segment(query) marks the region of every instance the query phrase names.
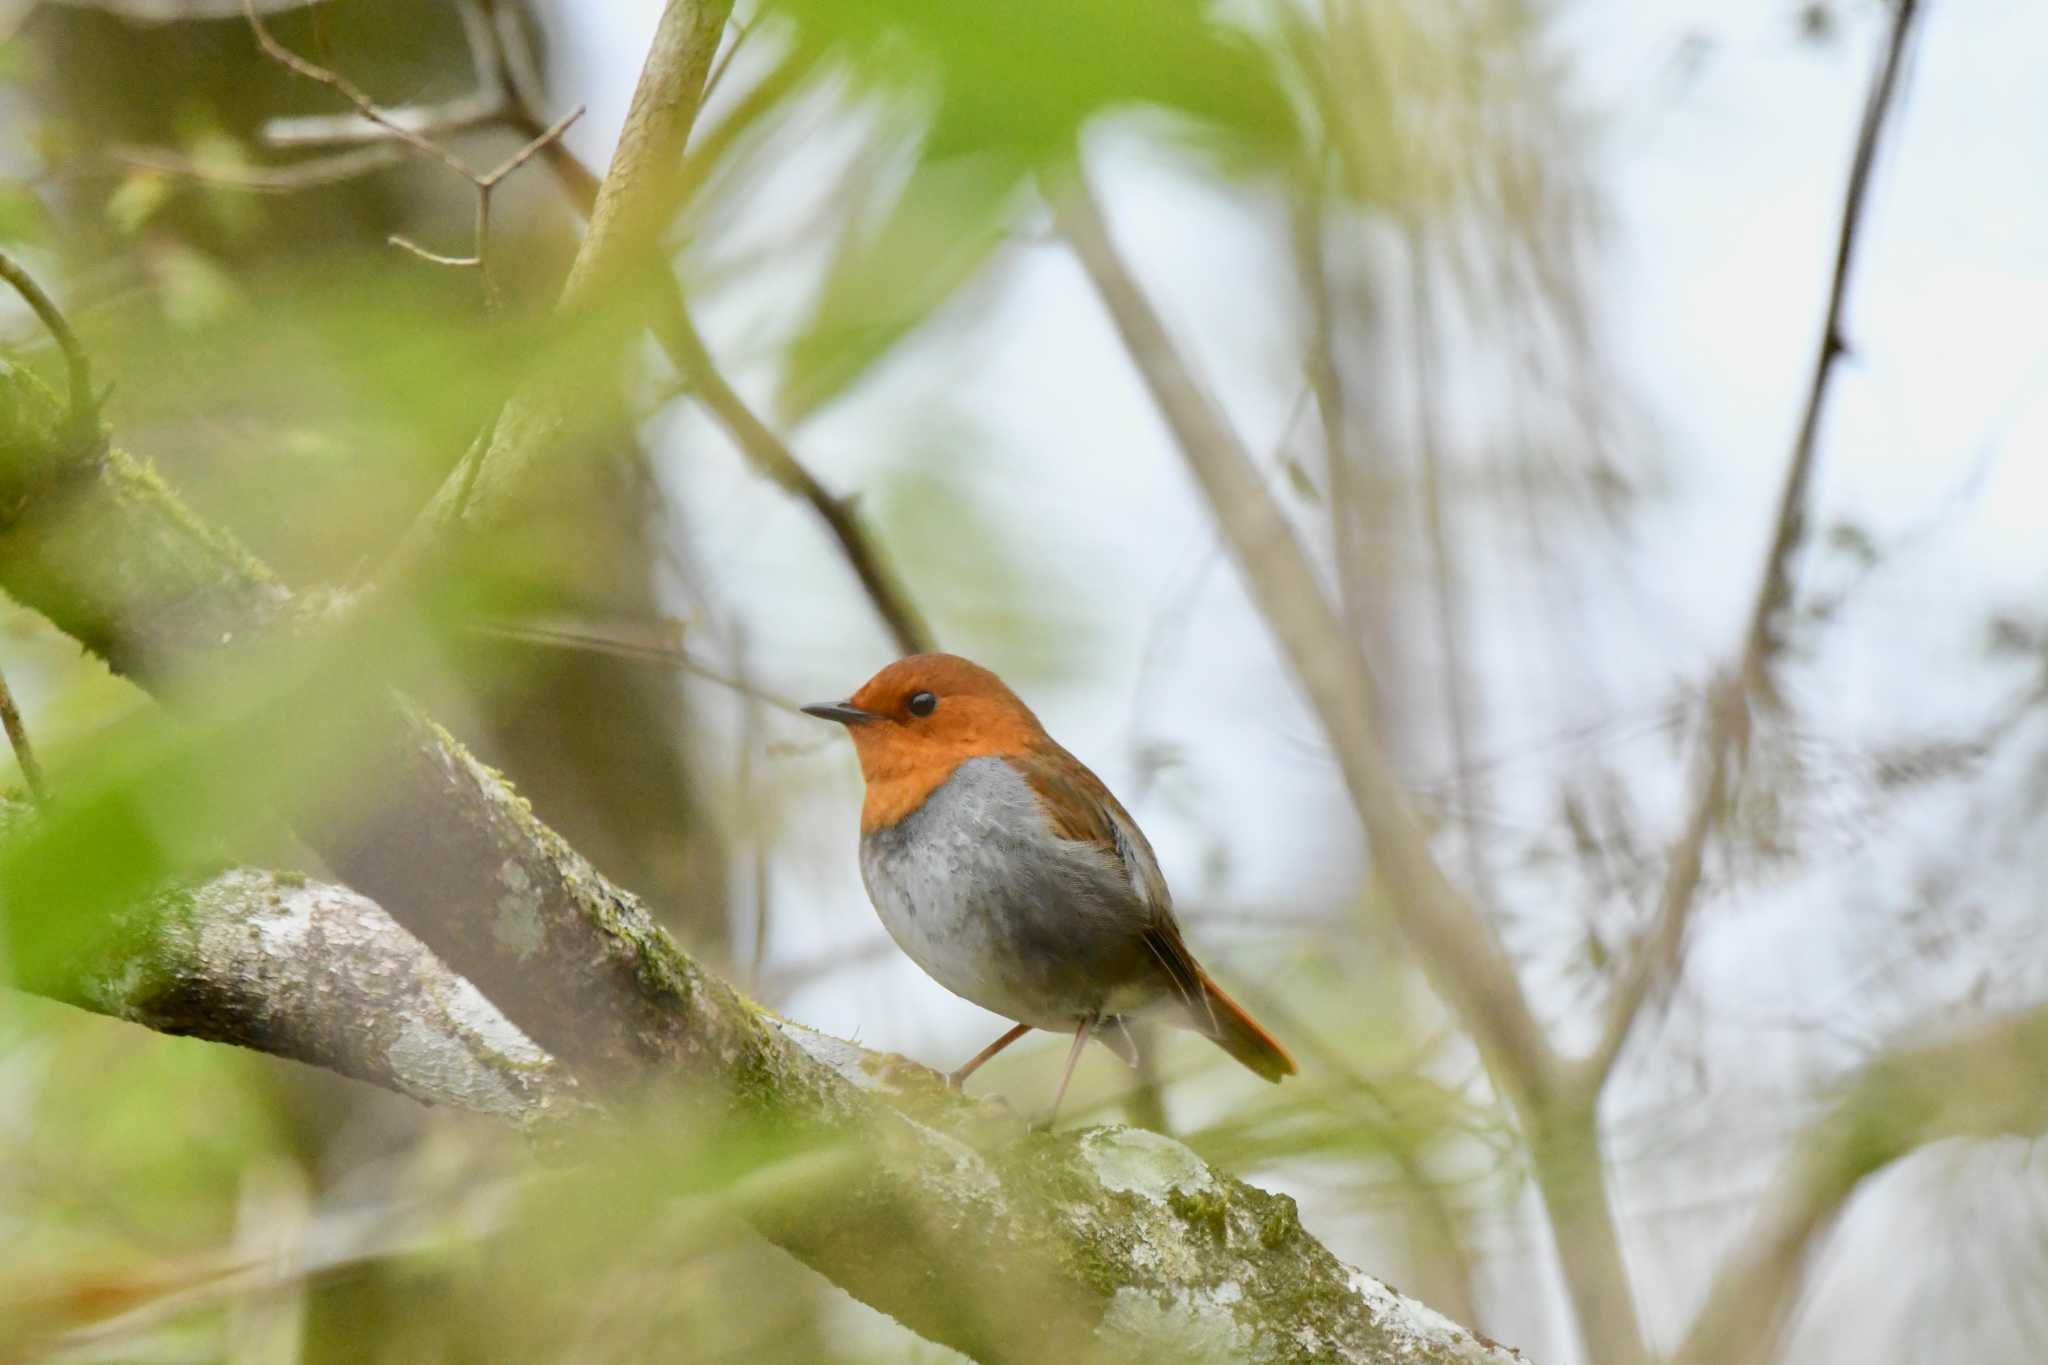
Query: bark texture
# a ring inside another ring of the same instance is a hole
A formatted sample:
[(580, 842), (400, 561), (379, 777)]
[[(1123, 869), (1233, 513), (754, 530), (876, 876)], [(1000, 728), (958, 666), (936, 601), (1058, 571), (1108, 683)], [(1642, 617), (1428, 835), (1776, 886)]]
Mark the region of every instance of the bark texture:
[[(395, 927), (372, 935), (360, 897), (292, 902), (273, 878), (233, 873), (184, 901), (180, 926), (145, 950), (163, 971), (141, 971), (128, 991), (115, 964), (94, 965), (82, 1003), (305, 1059), (471, 1108), (548, 1099), (562, 1074), (609, 1102), (651, 1089), (688, 1095), (712, 1119), (769, 1124), (829, 1155), (831, 1179), (801, 1198), (771, 1201), (749, 1212), (758, 1229), (858, 1297), (922, 1334), (984, 1360), (1510, 1361), (1517, 1358), (1345, 1266), (1300, 1227), (1292, 1201), (1216, 1173), (1178, 1142), (1125, 1128), (1032, 1134), (1007, 1112), (949, 1094), (934, 1075), (774, 1018), (688, 958), (630, 894), (612, 885), (531, 814), (508, 783), (398, 696), (359, 715), (373, 787), (344, 812), (327, 802), (293, 812), (300, 833), (360, 895), (373, 897)], [(117, 449), (66, 445), (54, 396), (24, 372), (0, 366), (0, 585), (148, 688), (191, 675), (225, 644), (253, 635), (349, 629), (334, 605), (298, 599), (227, 535), (201, 524), (146, 468)], [(451, 997), (400, 986), (376, 999), (398, 1019), (300, 1018), (290, 997), (318, 1006), (321, 980), (371, 989), (380, 962), (416, 971), (434, 957), (475, 986), (532, 1046), (557, 1059), (528, 1092), (508, 1083), (495, 1061), (532, 1062), (533, 1053), (447, 1004)], [(435, 1065), (482, 1036), (501, 1044), (480, 1091), (473, 1072), (433, 1075), (390, 1040), (433, 1037)], [(264, 950), (267, 932), (277, 950), (308, 955), (287, 971)], [(339, 948), (349, 966), (332, 969), (318, 954)]]

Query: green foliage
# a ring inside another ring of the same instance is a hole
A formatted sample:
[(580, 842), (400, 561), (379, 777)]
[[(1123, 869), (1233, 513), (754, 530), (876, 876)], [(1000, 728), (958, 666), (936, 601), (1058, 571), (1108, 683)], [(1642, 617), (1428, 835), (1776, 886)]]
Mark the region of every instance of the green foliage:
[(0, 178), (0, 245), (41, 245), (49, 240), (54, 230), (51, 218), (40, 196), (32, 186), (19, 180)]
[(849, 222), (810, 317), (789, 349), (779, 406), (792, 417), (806, 414), (844, 390), (947, 298), (994, 252), (1030, 205), (1034, 187), (1054, 193), (1070, 171), (1086, 126), (1102, 115), (1145, 109), (1169, 114), (1182, 137), (1211, 151), (1234, 170), (1267, 169), (1289, 156), (1297, 132), (1271, 53), (1248, 32), (1227, 26), (1205, 5), (1179, 0), (932, 5), (913, 0), (782, 0), (775, 10), (795, 22), (797, 42), (817, 48), (900, 111), (914, 111), (920, 126), (911, 170), (876, 223)]

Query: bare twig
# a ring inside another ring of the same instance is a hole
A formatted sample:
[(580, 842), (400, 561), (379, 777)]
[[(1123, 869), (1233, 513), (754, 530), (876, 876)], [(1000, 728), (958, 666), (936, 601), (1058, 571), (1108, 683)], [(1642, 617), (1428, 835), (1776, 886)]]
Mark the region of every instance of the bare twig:
[(1780, 622), (1791, 601), (1790, 558), (1802, 538), (1819, 425), (1834, 365), (1847, 348), (1841, 328), (1846, 288), (1872, 168), (1918, 7), (1918, 0), (1898, 0), (1883, 60), (1863, 111), (1843, 206), (1827, 309), (1807, 400), (1793, 446), (1756, 595), (1751, 606), (1740, 659), (1732, 675), (1709, 688), (1706, 724), (1692, 782), (1694, 795), (1687, 820), (1667, 857), (1667, 874), (1652, 926), (1616, 984), (1598, 1042), (1584, 1064), (1584, 1082), (1595, 1091), (1604, 1084), (1656, 987), (1679, 971), (1686, 928), (1698, 896), (1705, 844), (1716, 817), (1729, 796), (1733, 765), (1746, 747), (1753, 701), (1771, 705), (1776, 699), (1768, 671), (1782, 643)]
[(1760, 590), (1753, 609), (1743, 656), (1743, 685), (1755, 694), (1768, 699), (1773, 694), (1766, 670), (1782, 643), (1780, 620), (1790, 604), (1789, 560), (1804, 534), (1806, 495), (1814, 462), (1818, 429), (1836, 362), (1847, 350), (1842, 321), (1848, 280), (1875, 156), (1897, 88), (1905, 52), (1919, 7), (1918, 0), (1897, 0), (1883, 62), (1868, 96), (1858, 132), (1838, 232), (1828, 304), (1809, 389), (1786, 478)]
[(493, 188), (508, 175), (523, 166), (537, 154), (555, 143), (586, 111), (586, 106), (579, 105), (530, 138), (528, 142), (490, 171), (477, 178), (478, 187), (485, 190)]
[(252, 0), (243, 0), (244, 15), (260, 46), (267, 55), (296, 74), (328, 87), (354, 105), (363, 118), (422, 154), (439, 161), (467, 179), (475, 181), (475, 173), (458, 157), (444, 146), (402, 120), (380, 109), (367, 93), (344, 76), (303, 58), (276, 40), (258, 14)]
[(475, 179), (477, 202), (475, 221), (475, 261), (482, 277), (487, 309), (494, 315), (501, 307), (500, 292), (490, 266), (489, 246), (492, 218), (493, 193), (503, 179), (526, 164), (537, 154), (559, 143), (566, 130), (582, 116), (586, 108), (580, 105), (534, 136), (515, 152), (490, 171)]
[(441, 103), (377, 108), (374, 118), (368, 113), (306, 115), (272, 118), (261, 127), (261, 141), (268, 146), (284, 150), (318, 147), (357, 147), (399, 140), (412, 141), (395, 130), (404, 130), (423, 139), (435, 139), (503, 123), (509, 112), (502, 98), (492, 94), (472, 93)]
[[(933, 633), (851, 503), (830, 493), (725, 378), (698, 332), (674, 273), (664, 267), (651, 273), (654, 294), (652, 330), (680, 375), (760, 475), (805, 501), (821, 519), (899, 649), (906, 654), (933, 649)], [(685, 199), (705, 173), (690, 167), (708, 165), (759, 113), (762, 104), (791, 90), (808, 68), (808, 61), (784, 62), (694, 148), (683, 172)], [(532, 61), (516, 25), (500, 10), (495, 32), (516, 123), (532, 129), (539, 124), (520, 72), (532, 73)], [(588, 219), (597, 202), (601, 180), (562, 142), (535, 137), (571, 203)]]
[(0, 719), (31, 794), (38, 805), (47, 805), (48, 793), (42, 769), (33, 749), (24, 723), (4, 676), (0, 674)]
[(134, 144), (117, 144), (106, 151), (108, 159), (121, 165), (201, 182), (208, 185), (263, 194), (291, 194), (348, 180), (395, 166), (405, 157), (403, 148), (387, 140), (381, 143), (297, 161), (283, 166), (248, 166), (205, 163), (167, 149)]
[(610, 636), (594, 630), (505, 623), (478, 623), (470, 628), (480, 635), (553, 648), (577, 650), (672, 667), (732, 691), (741, 696), (791, 714), (802, 714), (800, 705), (789, 698), (703, 663), (672, 641), (645, 642)]
[(361, 88), (338, 73), (308, 61), (276, 41), (256, 13), (252, 0), (244, 0), (244, 13), (264, 53), (296, 73), (335, 90), (356, 107), (361, 120), (339, 127), (329, 123), (310, 129), (302, 119), (296, 127), (273, 126), (268, 135), (276, 145), (363, 140), (367, 136), (388, 136), (441, 162), (470, 183), (476, 195), (475, 244), (471, 257), (459, 257), (430, 251), (396, 234), (388, 239), (391, 244), (433, 264), (479, 270), (487, 310), (495, 315), (500, 305), (499, 292), (490, 268), (489, 245), (493, 191), (504, 178), (558, 141), (584, 111), (582, 105), (531, 136), (527, 143), (489, 172), (479, 172), (433, 137), (505, 120), (513, 100), (496, 57), (488, 26), (468, 7), (462, 13), (480, 83), (489, 82), (488, 88), (469, 99), (441, 106), (420, 106), (398, 111), (382, 111)]
[(761, 9), (738, 27), (731, 41), (708, 76), (705, 89), (705, 98), (708, 102), (732, 67), (740, 50), (757, 31), (766, 13), (765, 9)]
[(393, 233), (386, 238), (388, 243), (428, 263), (451, 268), (477, 268), (481, 263), (481, 255), (454, 256), (437, 253), (422, 246), (401, 234)]
[(82, 344), (57, 305), (26, 270), (4, 252), (0, 252), (0, 279), (6, 280), (21, 296), (52, 336), (64, 356), (69, 380), (69, 407), (66, 419), (69, 435), (83, 444), (97, 438), (98, 403), (93, 391), (89, 358)]
[(735, 390), (715, 365), (678, 292), (657, 301), (656, 333), (690, 389), (743, 452), (758, 474), (805, 501), (824, 523), (898, 647), (905, 654), (925, 652), (934, 647), (931, 629), (887, 563), (881, 550), (855, 513), (853, 500), (835, 497), (821, 484)]

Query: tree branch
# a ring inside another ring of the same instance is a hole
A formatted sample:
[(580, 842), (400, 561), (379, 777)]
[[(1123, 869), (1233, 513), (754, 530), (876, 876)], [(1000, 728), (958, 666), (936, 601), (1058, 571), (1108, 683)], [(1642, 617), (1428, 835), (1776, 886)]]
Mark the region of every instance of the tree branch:
[[(759, 475), (808, 503), (826, 527), (898, 647), (904, 654), (933, 650), (934, 634), (849, 501), (832, 495), (724, 377), (697, 330), (675, 275), (657, 255), (651, 274), (651, 329), (677, 371)], [(671, 215), (703, 177), (690, 167), (714, 165), (736, 130), (749, 124), (766, 104), (793, 89), (812, 64), (806, 56), (782, 62), (705, 141), (682, 170)], [(567, 147), (552, 141), (543, 150), (568, 199), (586, 219), (594, 220), (602, 183)], [(539, 136), (539, 115), (512, 74), (530, 66), (525, 53), (515, 48), (497, 53), (508, 82), (501, 99), (514, 122), (530, 136)], [(445, 490), (435, 505), (442, 509), (469, 506), (465, 497), (450, 498)], [(690, 68), (671, 63), (658, 70), (686, 79)], [(518, 36), (499, 27), (498, 42), (512, 45)], [(587, 241), (583, 251), (610, 250)]]
[(8, 739), (32, 797), (39, 805), (47, 803), (48, 793), (40, 763), (36, 757), (24, 722), (4, 677), (0, 675), (0, 725), (4, 727)]
[(762, 421), (717, 368), (690, 316), (679, 289), (656, 299), (656, 334), (684, 380), (762, 476), (809, 504), (825, 525), (902, 653), (926, 653), (935, 647), (932, 631), (856, 514), (853, 500), (836, 497), (826, 490), (778, 436)]
[[(654, 276), (667, 273), (659, 242), (681, 201), (683, 154), (701, 102), (705, 80), (731, 9), (731, 0), (669, 0), (662, 14), (607, 173), (591, 204), (588, 229), (572, 264), (558, 306), (565, 316), (618, 306), (643, 307), (636, 297)], [(559, 453), (565, 434), (579, 427), (573, 415), (589, 406), (588, 395), (560, 376), (543, 375), (528, 383), (506, 403), (476, 472), (457, 469), (436, 494), (400, 555), (401, 565), (426, 550), (426, 540), (459, 529), (468, 532), (509, 524), (525, 501), (539, 496), (529, 467)], [(622, 346), (639, 327), (606, 328), (607, 345)], [(600, 363), (578, 372), (604, 374), (608, 368)]]
[(1375, 690), (1368, 667), (1332, 612), (1312, 566), (1235, 432), (1190, 370), (1111, 240), (1107, 225), (1084, 183), (1078, 182), (1059, 208), (1061, 223), (1221, 526), (1255, 602), (1279, 641), (1328, 735), (1400, 927), (1440, 995), (1459, 1013), (1504, 1092), (1525, 1098), (1540, 1094), (1548, 1084), (1549, 1055), (1515, 974), (1493, 935), (1440, 870), (1372, 726)]
[(1594, 1113), (1559, 1083), (1559, 1066), (1529, 1007), (1516, 974), (1490, 929), (1442, 872), (1372, 726), (1379, 709), (1368, 666), (1326, 599), (1313, 567), (1234, 430), (1195, 377), (1116, 248), (1084, 180), (1078, 180), (1059, 208), (1061, 223), (1230, 544), (1256, 606), (1286, 653), (1329, 739), (1366, 834), (1376, 876), (1384, 879), (1393, 916), (1431, 983), (1476, 1043), (1495, 1086), (1506, 1096), (1530, 1137), (1569, 1291), (1590, 1357), (1601, 1365), (1632, 1365), (1645, 1357), (1642, 1334), (1606, 1193)]
[[(1172, 1351), (1174, 1341), (1222, 1341), (1235, 1357), (1266, 1361), (1514, 1361), (1345, 1266), (1299, 1227), (1292, 1202), (1215, 1173), (1177, 1142), (1113, 1128), (1037, 1137), (946, 1091), (936, 1078), (768, 1016), (682, 953), (631, 895), (611, 885), (533, 816), (507, 784), (426, 719), (396, 700), (351, 737), (380, 783), (367, 816), (351, 821), (307, 812), (298, 830), (334, 869), (487, 996), (519, 1030), (605, 1099), (654, 1087), (688, 1096), (707, 1117), (765, 1121), (842, 1154), (829, 1188), (749, 1212), (755, 1227), (847, 1290), (926, 1336), (988, 1361), (1122, 1359)], [(204, 526), (157, 480), (116, 449), (82, 457), (56, 439), (57, 403), (30, 375), (0, 367), (0, 585), (147, 686), (166, 686), (228, 640), (284, 625), (313, 629), (324, 612), (298, 600), (225, 535)]]
[(2048, 1006), (2039, 1006), (1995, 1021), (1959, 1039), (1893, 1053), (1863, 1068), (1827, 1117), (1810, 1131), (1776, 1176), (1748, 1238), (1725, 1262), (1676, 1355), (1672, 1365), (1761, 1365), (1777, 1355), (1773, 1349), (1798, 1298), (1815, 1246), (1866, 1179), (1929, 1144), (1952, 1138), (2035, 1137), (2048, 1126)]
[(63, 355), (68, 375), (70, 398), (68, 429), (73, 439), (86, 443), (97, 434), (98, 404), (93, 391), (89, 357), (61, 310), (28, 272), (4, 252), (0, 252), (0, 278), (13, 287), (50, 333)]
[[(568, 1071), (524, 1036), (466, 980), (454, 974), (372, 902), (342, 886), (239, 868), (192, 887), (168, 891), (119, 915), (100, 952), (47, 991), (52, 999), (167, 1033), (235, 1045), (313, 1065), (433, 1104), (468, 1110), (526, 1126), (567, 1123), (588, 1108)], [(0, 804), (0, 828), (12, 828), (29, 815), (16, 803)]]
[(1772, 704), (1776, 699), (1769, 669), (1782, 645), (1781, 619), (1791, 604), (1790, 559), (1804, 535), (1807, 499), (1822, 414), (1835, 364), (1847, 348), (1841, 327), (1847, 286), (1870, 177), (1918, 7), (1918, 0), (1897, 0), (1885, 54), (1866, 101), (1844, 199), (1826, 312), (1807, 398), (1789, 461), (1756, 593), (1748, 617), (1742, 652), (1733, 675), (1709, 689), (1706, 728), (1696, 765), (1690, 814), (1667, 859), (1667, 876), (1652, 926), (1617, 984), (1595, 1049), (1585, 1064), (1587, 1082), (1597, 1091), (1611, 1072), (1635, 1024), (1660, 981), (1668, 981), (1679, 969), (1685, 931), (1697, 898), (1705, 841), (1729, 792), (1732, 764), (1747, 744), (1752, 698)]

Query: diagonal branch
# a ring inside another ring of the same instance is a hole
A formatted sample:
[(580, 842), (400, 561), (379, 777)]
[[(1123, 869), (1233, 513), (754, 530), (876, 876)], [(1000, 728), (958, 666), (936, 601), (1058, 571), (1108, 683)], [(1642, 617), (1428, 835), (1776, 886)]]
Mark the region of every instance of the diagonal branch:
[(1526, 1100), (1547, 1087), (1551, 1060), (1514, 971), (1493, 935), (1440, 870), (1371, 724), (1375, 691), (1367, 665), (1335, 618), (1314, 570), (1236, 433), (1196, 380), (1110, 238), (1108, 228), (1084, 183), (1078, 183), (1060, 207), (1061, 223), (1221, 526), (1259, 609), (1273, 630), (1327, 732), (1400, 926), (1438, 991), (1470, 1030), (1501, 1089)]
[(1602, 1365), (1632, 1365), (1646, 1355), (1602, 1170), (1593, 1111), (1558, 1085), (1559, 1066), (1529, 1007), (1516, 973), (1488, 926), (1442, 872), (1372, 726), (1378, 707), (1369, 668), (1326, 598), (1312, 565), (1234, 430), (1198, 382), (1116, 248), (1083, 179), (1060, 205), (1060, 221), (1234, 552), (1254, 602), (1284, 650), (1329, 737), (1397, 924), (1434, 987), (1476, 1043), (1496, 1089), (1505, 1095), (1529, 1133), (1539, 1186), (1548, 1206), (1567, 1285), (1591, 1358)]
[(932, 631), (859, 518), (852, 499), (833, 496), (753, 410), (717, 368), (678, 290), (671, 301), (665, 297), (657, 301), (656, 334), (688, 385), (761, 476), (806, 502), (823, 522), (898, 647), (905, 654), (928, 652), (935, 647)]
[(25, 724), (4, 676), (0, 676), (0, 725), (4, 727), (9, 742), (33, 799), (39, 806), (48, 802), (48, 792), (40, 763), (35, 754)]
[(1826, 312), (1807, 398), (1790, 458), (1758, 586), (1748, 617), (1741, 656), (1732, 675), (1710, 688), (1705, 732), (1696, 763), (1689, 817), (1667, 858), (1667, 876), (1651, 928), (1616, 985), (1597, 1045), (1584, 1065), (1586, 1083), (1597, 1091), (1611, 1071), (1657, 985), (1679, 971), (1685, 933), (1698, 894), (1705, 843), (1731, 787), (1731, 767), (1747, 744), (1751, 702), (1776, 703), (1770, 668), (1782, 646), (1783, 618), (1792, 603), (1790, 559), (1802, 540), (1819, 427), (1836, 362), (1847, 351), (1842, 322), (1848, 281), (1872, 169), (1898, 83), (1919, 0), (1897, 0), (1885, 53), (1864, 108), (1844, 199)]
[[(228, 187), (264, 193), (289, 193), (387, 167), (408, 147), (493, 123), (508, 125), (529, 140), (507, 163), (482, 176), (460, 167), (479, 189), (479, 239), (474, 254), (460, 257), (434, 252), (397, 236), (391, 243), (431, 263), (472, 268), (484, 260), (490, 186), (536, 154), (547, 161), (572, 206), (588, 221), (594, 212), (603, 182), (558, 136), (575, 116), (544, 126), (537, 111), (538, 77), (511, 10), (500, 8), (495, 23), (470, 24), (471, 6), (463, 6), (483, 89), (446, 104), (385, 109), (359, 104), (356, 114), (272, 120), (264, 139), (273, 146), (344, 145), (351, 150), (282, 167), (203, 167), (164, 149), (124, 146), (109, 153), (113, 160)], [(934, 649), (934, 634), (850, 500), (832, 495), (726, 379), (702, 342), (672, 271), (663, 267), (650, 276), (653, 331), (672, 364), (759, 475), (811, 505), (903, 654)], [(815, 62), (810, 54), (795, 54), (756, 85), (694, 152), (682, 169), (678, 203), (688, 198), (723, 152), (766, 107), (795, 87)], [(467, 458), (398, 558), (402, 567), (421, 551), (437, 520), (466, 510), (480, 461)], [(732, 48), (706, 83), (725, 71)], [(317, 67), (324, 84), (340, 78)]]
[(437, 160), (466, 179), (475, 181), (475, 172), (444, 145), (425, 135), (417, 125), (425, 115), (397, 117), (381, 109), (365, 91), (341, 74), (307, 60), (276, 40), (258, 13), (252, 0), (243, 0), (244, 16), (263, 53), (295, 74), (333, 90), (357, 109), (361, 119), (432, 159)]
[[(653, 1089), (686, 1097), (710, 1120), (756, 1121), (829, 1147), (832, 1182), (748, 1214), (758, 1230), (858, 1297), (931, 1338), (990, 1362), (1152, 1358), (1187, 1340), (1222, 1340), (1234, 1358), (1511, 1365), (1512, 1358), (1345, 1266), (1300, 1228), (1292, 1203), (1214, 1172), (1183, 1146), (1147, 1133), (1097, 1129), (1036, 1139), (948, 1092), (934, 1077), (770, 1017), (683, 953), (630, 894), (611, 884), (535, 818), (508, 784), (401, 700), (363, 713), (349, 738), (377, 783), (353, 819), (322, 808), (299, 812), (298, 832), (358, 892), (369, 896), (601, 1099)], [(0, 585), (146, 687), (165, 688), (201, 669), (225, 639), (322, 630), (333, 611), (298, 600), (229, 537), (203, 523), (119, 449), (82, 456), (61, 441), (56, 401), (27, 374), (0, 369)]]
[[(651, 275), (653, 332), (679, 374), (761, 477), (805, 501), (820, 518), (902, 653), (919, 653), (935, 648), (933, 633), (879, 546), (857, 515), (851, 501), (832, 495), (724, 377), (697, 330), (673, 271), (658, 263)], [(676, 202), (682, 203), (704, 175), (691, 167), (712, 167), (738, 131), (749, 125), (767, 103), (789, 92), (810, 68), (810, 59), (801, 57), (782, 62), (694, 151), (682, 171)], [(544, 148), (546, 156), (571, 203), (588, 219), (594, 219), (602, 183), (567, 146), (555, 141)], [(517, 124), (532, 135), (540, 121), (516, 75), (532, 66), (516, 32), (499, 25), (500, 65), (508, 81), (505, 96)], [(629, 121), (627, 136), (652, 137), (654, 129), (636, 133)], [(585, 251), (600, 250), (586, 242)]]
[(1761, 1365), (1777, 1356), (1774, 1347), (1799, 1296), (1815, 1245), (1825, 1239), (1835, 1219), (1866, 1180), (1930, 1143), (1953, 1138), (2035, 1137), (2048, 1126), (2048, 1005), (2000, 1018), (1961, 1038), (1893, 1053), (1872, 1063), (1853, 1079), (1828, 1116), (1812, 1129), (1778, 1174), (1747, 1239), (1726, 1261), (1674, 1357), (1672, 1365)]

